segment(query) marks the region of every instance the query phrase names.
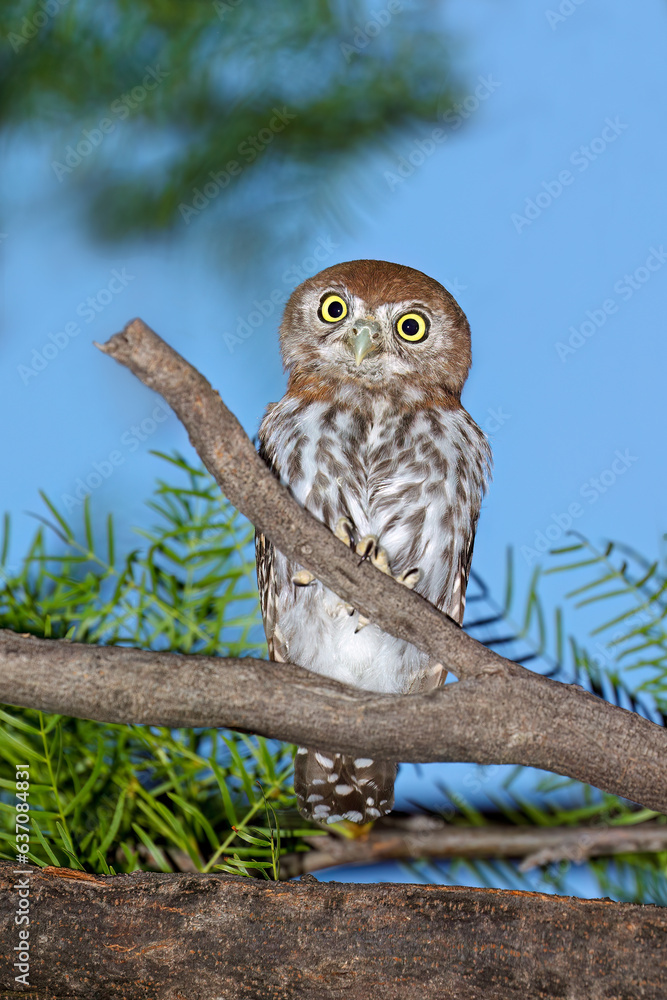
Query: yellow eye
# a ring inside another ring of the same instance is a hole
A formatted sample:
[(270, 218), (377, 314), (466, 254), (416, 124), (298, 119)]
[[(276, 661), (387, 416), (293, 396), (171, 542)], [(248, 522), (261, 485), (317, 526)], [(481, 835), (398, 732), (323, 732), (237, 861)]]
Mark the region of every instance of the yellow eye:
[(396, 329), (400, 337), (408, 342), (415, 343), (425, 340), (428, 334), (428, 322), (423, 316), (417, 313), (407, 313), (400, 317), (396, 325)]
[(330, 323), (335, 323), (345, 318), (348, 312), (348, 308), (346, 302), (339, 295), (333, 294), (328, 294), (322, 299), (318, 314), (323, 321)]

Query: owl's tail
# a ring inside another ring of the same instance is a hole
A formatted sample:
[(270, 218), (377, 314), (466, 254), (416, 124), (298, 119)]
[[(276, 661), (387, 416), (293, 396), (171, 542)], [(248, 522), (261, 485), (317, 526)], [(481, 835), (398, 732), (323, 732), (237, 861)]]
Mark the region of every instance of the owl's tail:
[(329, 823), (346, 820), (360, 825), (377, 819), (391, 810), (394, 802), (394, 783), (398, 765), (393, 761), (384, 761), (339, 754), (333, 754), (300, 747), (295, 758), (295, 773), (294, 786), (300, 812), (306, 818), (325, 823)]

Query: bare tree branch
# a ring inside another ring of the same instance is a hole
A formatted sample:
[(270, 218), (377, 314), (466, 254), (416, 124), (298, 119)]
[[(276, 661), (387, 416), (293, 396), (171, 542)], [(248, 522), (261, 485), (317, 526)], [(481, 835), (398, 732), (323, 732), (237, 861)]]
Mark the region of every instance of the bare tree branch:
[(168, 726), (224, 727), (350, 754), (362, 752), (409, 761), (467, 761), (532, 765), (574, 777), (632, 799), (648, 807), (667, 812), (667, 790), (665, 786), (665, 731), (642, 717), (610, 705), (581, 690), (550, 682), (546, 693), (527, 670), (509, 679), (500, 674), (449, 684), (433, 692), (412, 696), (384, 695), (352, 688), (295, 666), (245, 658), (230, 659), (98, 646), (40, 639), (0, 629), (0, 702), (101, 721)]
[(18, 993), (24, 989), (14, 981), (18, 934), (13, 921), (19, 898), (15, 886), (22, 877), (30, 884), (30, 986), (48, 998), (74, 998), (156, 1000), (287, 997), (293, 1000), (367, 1000), (371, 989), (383, 1000), (438, 998), (442, 1000), (514, 1000), (518, 997), (642, 998), (656, 1000), (664, 997), (664, 969), (667, 958), (667, 909), (510, 891), (415, 885), (368, 885), (307, 882), (269, 883), (237, 876), (145, 873), (107, 877), (54, 868), (38, 869), (27, 866), (17, 877), (12, 864), (0, 863), (0, 918), (7, 929), (0, 945), (0, 989)]
[(667, 824), (645, 823), (634, 826), (602, 827), (513, 827), (490, 824), (477, 828), (452, 826), (435, 817), (415, 815), (407, 817), (387, 816), (374, 825), (371, 831), (359, 838), (348, 839), (331, 834), (304, 838), (312, 850), (284, 856), (281, 860), (280, 877), (285, 879), (335, 866), (349, 864), (369, 864), (390, 860), (462, 858), (523, 858), (518, 868), (523, 871), (553, 862), (565, 860), (579, 863), (593, 857), (632, 853), (654, 853), (667, 850)]
[(135, 320), (101, 349), (131, 369), (147, 385), (160, 392), (184, 423), (194, 447), (231, 502), (281, 549), (381, 627), (429, 652), (461, 679), (435, 691), (415, 696), (387, 696), (353, 689), (289, 665), (275, 665), (260, 661), (196, 657), (23, 638), (11, 632), (0, 633), (0, 701), (98, 720), (172, 726), (224, 726), (345, 753), (365, 753), (409, 761), (449, 760), (532, 765), (566, 775), (667, 813), (667, 734), (664, 729), (633, 713), (611, 705), (576, 686), (553, 682), (499, 656), (472, 639), (428, 602), (359, 559), (324, 526), (301, 507), (264, 465), (240, 425), (205, 379), (140, 320)]
[(410, 591), (365, 562), (359, 565), (359, 558), (315, 518), (303, 509), (260, 459), (246, 433), (206, 379), (138, 318), (98, 348), (131, 370), (144, 384), (160, 393), (182, 421), (197, 453), (228, 499), (285, 554), (313, 572), (325, 584), (385, 630), (418, 646), (446, 665), (449, 671), (463, 679), (480, 675), (523, 672), (523, 668), (498, 656), (465, 634), (454, 622), (419, 595)]

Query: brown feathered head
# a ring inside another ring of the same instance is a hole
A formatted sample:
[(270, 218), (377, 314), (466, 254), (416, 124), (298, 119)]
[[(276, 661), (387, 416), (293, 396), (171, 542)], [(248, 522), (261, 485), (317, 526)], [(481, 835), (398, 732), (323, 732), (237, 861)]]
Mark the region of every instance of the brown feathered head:
[(309, 278), (295, 289), (287, 303), (280, 331), (283, 359), (293, 389), (338, 384), (360, 390), (394, 390), (411, 395), (410, 391), (443, 393), (459, 399), (471, 363), (470, 330), (464, 313), (452, 295), (440, 284), (420, 271), (398, 264), (374, 260), (357, 260), (334, 265)]

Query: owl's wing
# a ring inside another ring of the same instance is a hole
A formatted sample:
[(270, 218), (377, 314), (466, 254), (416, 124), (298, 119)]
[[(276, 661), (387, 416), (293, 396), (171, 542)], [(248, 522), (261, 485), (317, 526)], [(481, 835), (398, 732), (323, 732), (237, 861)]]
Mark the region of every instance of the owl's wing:
[(258, 585), (260, 604), (270, 659), (279, 662), (288, 662), (288, 652), (283, 638), (276, 624), (277, 616), (276, 612), (277, 596), (275, 573), (275, 549), (272, 543), (261, 533), (257, 532), (255, 538), (256, 562)]
[(476, 525), (474, 525), (467, 543), (461, 549), (456, 569), (452, 594), (450, 599), (442, 609), (446, 614), (461, 626), (463, 621), (466, 601), (466, 591), (470, 573)]
[[(288, 662), (287, 645), (277, 624), (278, 616), (277, 612), (278, 590), (276, 575), (276, 551), (272, 542), (261, 532), (256, 531), (255, 541), (256, 566), (261, 610), (270, 660), (278, 662)], [(266, 417), (259, 431), (259, 455), (272, 471), (277, 475), (277, 470), (267, 447), (265, 428)], [(267, 410), (267, 417), (274, 405), (271, 404)]]
[[(477, 518), (475, 517), (471, 527), (470, 536), (460, 550), (455, 573), (454, 583), (451, 596), (440, 608), (461, 627), (465, 611), (466, 591), (471, 567)], [(427, 673), (418, 678), (411, 688), (409, 693), (416, 693), (431, 690), (444, 684), (447, 676), (447, 671), (442, 664), (432, 661)]]

